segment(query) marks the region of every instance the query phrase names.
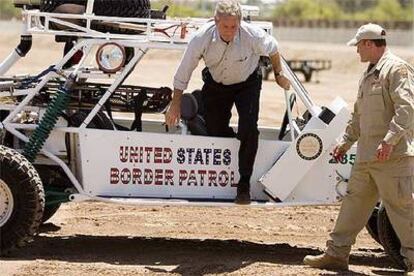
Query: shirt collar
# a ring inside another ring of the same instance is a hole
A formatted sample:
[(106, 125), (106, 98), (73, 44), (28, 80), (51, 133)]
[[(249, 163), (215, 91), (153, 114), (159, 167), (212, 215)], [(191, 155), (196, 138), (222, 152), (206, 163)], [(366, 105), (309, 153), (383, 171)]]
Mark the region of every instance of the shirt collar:
[(366, 73), (367, 75), (372, 73), (376, 71), (380, 71), (384, 65), (389, 56), (392, 55), (391, 51), (387, 49), (386, 49), (384, 53), (380, 59), (375, 66), (374, 65), (372, 69)]
[(212, 42), (219, 42), (221, 40), (219, 36), (218, 31), (216, 27), (214, 27), (213, 33)]
[(386, 49), (384, 53), (379, 61), (376, 66), (376, 69), (374, 70), (380, 70), (384, 66), (386, 61), (392, 54), (390, 50)]
[[(219, 35), (219, 33), (217, 28), (215, 25), (213, 33), (212, 42), (222, 43), (227, 44), (227, 43), (223, 41)], [(239, 30), (233, 40), (228, 43), (228, 45), (236, 44), (240, 44), (241, 38), (240, 39), (241, 33), (241, 27), (240, 25)]]

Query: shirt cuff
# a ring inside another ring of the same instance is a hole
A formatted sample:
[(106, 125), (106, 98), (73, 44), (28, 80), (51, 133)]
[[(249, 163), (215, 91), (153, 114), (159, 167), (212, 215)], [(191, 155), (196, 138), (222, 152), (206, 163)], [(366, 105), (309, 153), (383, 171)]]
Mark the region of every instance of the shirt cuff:
[(173, 85), (175, 89), (178, 89), (182, 91), (186, 90), (188, 86), (188, 82), (184, 82), (179, 80), (175, 78), (174, 79)]
[(338, 147), (339, 147), (345, 151), (347, 151), (352, 147), (355, 142), (350, 141), (344, 138), (342, 138), (338, 145)]
[(270, 52), (269, 56), (272, 56), (278, 53), (279, 52), (277, 48), (275, 50)]
[(395, 133), (389, 131), (384, 138), (383, 141), (390, 145), (394, 145), (394, 146), (399, 142), (400, 138), (400, 136)]

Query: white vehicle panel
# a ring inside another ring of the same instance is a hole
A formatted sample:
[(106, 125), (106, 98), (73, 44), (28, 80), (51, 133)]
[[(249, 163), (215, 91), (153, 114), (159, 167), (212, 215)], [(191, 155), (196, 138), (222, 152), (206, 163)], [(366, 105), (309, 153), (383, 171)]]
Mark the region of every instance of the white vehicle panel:
[[(91, 195), (99, 196), (124, 197), (190, 198), (209, 199), (234, 199), (239, 176), (238, 169), (238, 154), (239, 142), (234, 138), (225, 138), (133, 132), (114, 131), (86, 129), (79, 133), (82, 174), (84, 190)], [(263, 188), (260, 184), (256, 184), (257, 179), (270, 169), (289, 144), (289, 142), (261, 140), (255, 164), (254, 173), (251, 180), (252, 186), (252, 198), (258, 200), (267, 200), (267, 196), (262, 192)]]

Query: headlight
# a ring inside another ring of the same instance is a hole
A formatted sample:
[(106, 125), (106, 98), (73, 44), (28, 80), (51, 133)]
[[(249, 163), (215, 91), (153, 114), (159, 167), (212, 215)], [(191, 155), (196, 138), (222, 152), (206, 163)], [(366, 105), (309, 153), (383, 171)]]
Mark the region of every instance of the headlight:
[(106, 73), (115, 73), (121, 69), (124, 65), (126, 56), (124, 47), (112, 42), (106, 43), (99, 47), (96, 56), (96, 60), (100, 70)]

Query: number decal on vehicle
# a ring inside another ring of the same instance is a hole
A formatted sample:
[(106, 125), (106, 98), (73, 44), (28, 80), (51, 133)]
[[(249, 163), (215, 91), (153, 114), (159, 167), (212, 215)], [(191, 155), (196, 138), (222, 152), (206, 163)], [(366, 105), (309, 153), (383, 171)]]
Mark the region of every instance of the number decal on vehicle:
[[(345, 165), (347, 164), (354, 165), (356, 157), (356, 154), (344, 154), (343, 158), (340, 160), (336, 160), (336, 159), (332, 157), (329, 161), (329, 164), (341, 164)], [(332, 156), (332, 152), (330, 155)]]

